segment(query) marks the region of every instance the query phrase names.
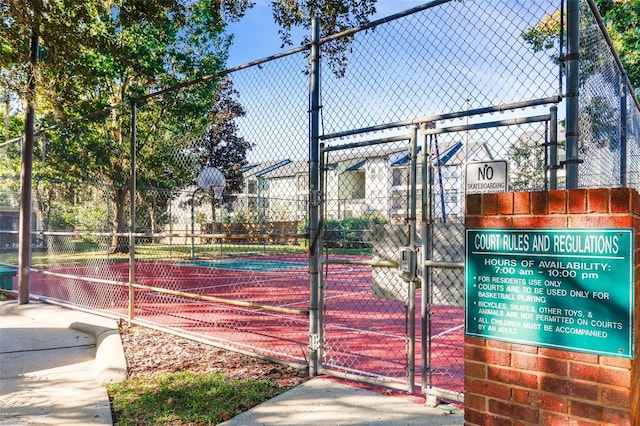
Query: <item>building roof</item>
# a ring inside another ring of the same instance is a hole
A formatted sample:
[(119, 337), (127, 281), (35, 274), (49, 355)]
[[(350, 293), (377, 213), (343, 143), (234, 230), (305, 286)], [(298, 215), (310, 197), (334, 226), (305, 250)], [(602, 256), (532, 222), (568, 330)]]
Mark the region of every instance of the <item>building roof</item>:
[(251, 164), (245, 166), (241, 169), (245, 178), (256, 177), (260, 177), (269, 172), (292, 162), (290, 159), (282, 159), (280, 160), (276, 160), (259, 163), (255, 163)]
[(308, 174), (309, 170), (308, 166), (309, 162), (305, 160), (301, 160), (293, 161), (289, 160), (288, 162), (281, 164), (277, 167), (273, 167), (256, 174), (256, 177), (265, 178), (276, 178), (289, 177), (297, 175), (303, 173)]

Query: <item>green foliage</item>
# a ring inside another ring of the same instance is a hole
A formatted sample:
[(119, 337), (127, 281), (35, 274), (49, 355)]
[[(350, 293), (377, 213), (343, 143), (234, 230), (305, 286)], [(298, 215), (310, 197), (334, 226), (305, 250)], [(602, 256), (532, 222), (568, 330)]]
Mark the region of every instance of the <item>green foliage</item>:
[(510, 180), (509, 185), (512, 190), (529, 190), (540, 189), (544, 187), (545, 169), (543, 162), (544, 156), (544, 135), (540, 132), (530, 132), (522, 135), (514, 145), (509, 149), (508, 154), (510, 169)]
[[(640, 87), (640, 46), (640, 28), (638, 24), (640, 20), (640, 0), (595, 0), (601, 15), (630, 81), (634, 88)], [(542, 18), (540, 22), (524, 31), (522, 36), (525, 41), (530, 44), (535, 52), (555, 49), (559, 42), (560, 20), (560, 12), (558, 10)], [(592, 57), (587, 61), (582, 62), (587, 66), (597, 66), (596, 58)], [(584, 52), (580, 54), (582, 58), (588, 58), (593, 52)], [(586, 27), (585, 31), (591, 30)]]
[(549, 15), (547, 15), (537, 24), (528, 28), (522, 35), (523, 39), (532, 46), (533, 52), (538, 52), (553, 49), (557, 43), (560, 31), (560, 11), (558, 10)]
[[(293, 28), (304, 28), (307, 35), (310, 31), (313, 17), (318, 17), (321, 31), (321, 37), (340, 32), (353, 27), (362, 25), (368, 22), (368, 17), (375, 13), (375, 4), (377, 0), (351, 0), (347, 1), (331, 0), (275, 0), (271, 3), (275, 21), (281, 28), (279, 32), (284, 45), (292, 45), (291, 32)], [(348, 36), (340, 39), (323, 44), (324, 55), (330, 67), (336, 75), (343, 76), (346, 72), (346, 67), (348, 60), (348, 50), (351, 40)], [(309, 37), (305, 37), (301, 44), (306, 44), (311, 41)]]
[(125, 425), (200, 424), (218, 424), (289, 389), (267, 381), (237, 380), (228, 380), (223, 375), (210, 373), (196, 374), (189, 372), (180, 372), (160, 376), (153, 379), (141, 378), (107, 386), (113, 409), (115, 425)]
[[(372, 225), (389, 223), (386, 219), (378, 215), (372, 214), (367, 214), (359, 217), (347, 218), (341, 220), (333, 219), (325, 219), (323, 223), (323, 234), (325, 247), (332, 248), (340, 247), (341, 248), (360, 248), (370, 246), (366, 241), (365, 234), (371, 229)], [(301, 221), (298, 225), (297, 233), (302, 234), (309, 234), (309, 226), (308, 221)]]
[[(109, 229), (109, 223), (107, 220), (107, 208), (106, 203), (99, 203), (95, 202), (87, 203), (82, 203), (74, 205), (67, 203), (56, 202), (51, 209), (51, 214), (48, 226), (48, 229), (57, 230), (88, 232), (103, 232)], [(89, 242), (91, 237), (85, 237)]]
[(637, 23), (640, 22), (640, 1), (636, 0), (597, 0), (596, 3), (609, 31), (615, 47), (623, 63), (631, 84), (636, 88), (640, 87), (640, 28)]
[(16, 207), (19, 205), (20, 193), (20, 163), (18, 159), (20, 158), (20, 143), (14, 143), (0, 149), (0, 205)]

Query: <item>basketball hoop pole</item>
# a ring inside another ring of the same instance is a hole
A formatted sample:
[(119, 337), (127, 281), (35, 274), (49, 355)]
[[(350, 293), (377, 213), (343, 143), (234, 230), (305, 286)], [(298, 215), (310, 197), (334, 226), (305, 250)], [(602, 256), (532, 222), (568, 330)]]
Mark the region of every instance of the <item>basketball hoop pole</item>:
[[(197, 180), (197, 184), (199, 188), (213, 192), (215, 199), (222, 203), (223, 198), (222, 194), (226, 184), (226, 179), (223, 173), (215, 167), (207, 166), (200, 173)], [(215, 202), (213, 199), (211, 203), (212, 211), (212, 219), (214, 226), (216, 222), (215, 208)]]

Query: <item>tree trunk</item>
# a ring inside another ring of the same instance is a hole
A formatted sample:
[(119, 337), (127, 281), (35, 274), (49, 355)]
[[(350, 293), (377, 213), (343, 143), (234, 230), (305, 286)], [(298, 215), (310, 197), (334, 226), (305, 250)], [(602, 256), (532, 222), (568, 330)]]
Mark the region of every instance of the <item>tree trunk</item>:
[(112, 246), (110, 252), (113, 254), (118, 253), (129, 253), (130, 246), (129, 245), (129, 236), (123, 235), (127, 230), (127, 224), (125, 214), (125, 208), (128, 191), (128, 188), (124, 187), (115, 187), (114, 198), (115, 210), (114, 223), (113, 223), (115, 232), (116, 232), (112, 238)]

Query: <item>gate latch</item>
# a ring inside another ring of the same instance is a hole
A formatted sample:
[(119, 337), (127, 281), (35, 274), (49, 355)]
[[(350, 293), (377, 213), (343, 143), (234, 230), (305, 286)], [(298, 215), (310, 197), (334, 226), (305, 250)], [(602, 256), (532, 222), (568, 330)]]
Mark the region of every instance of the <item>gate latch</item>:
[(401, 247), (399, 255), (399, 274), (402, 279), (409, 282), (415, 280), (417, 276), (417, 255), (414, 249), (410, 247)]
[(318, 351), (320, 348), (320, 341), (319, 334), (310, 334), (309, 347), (311, 351)]

